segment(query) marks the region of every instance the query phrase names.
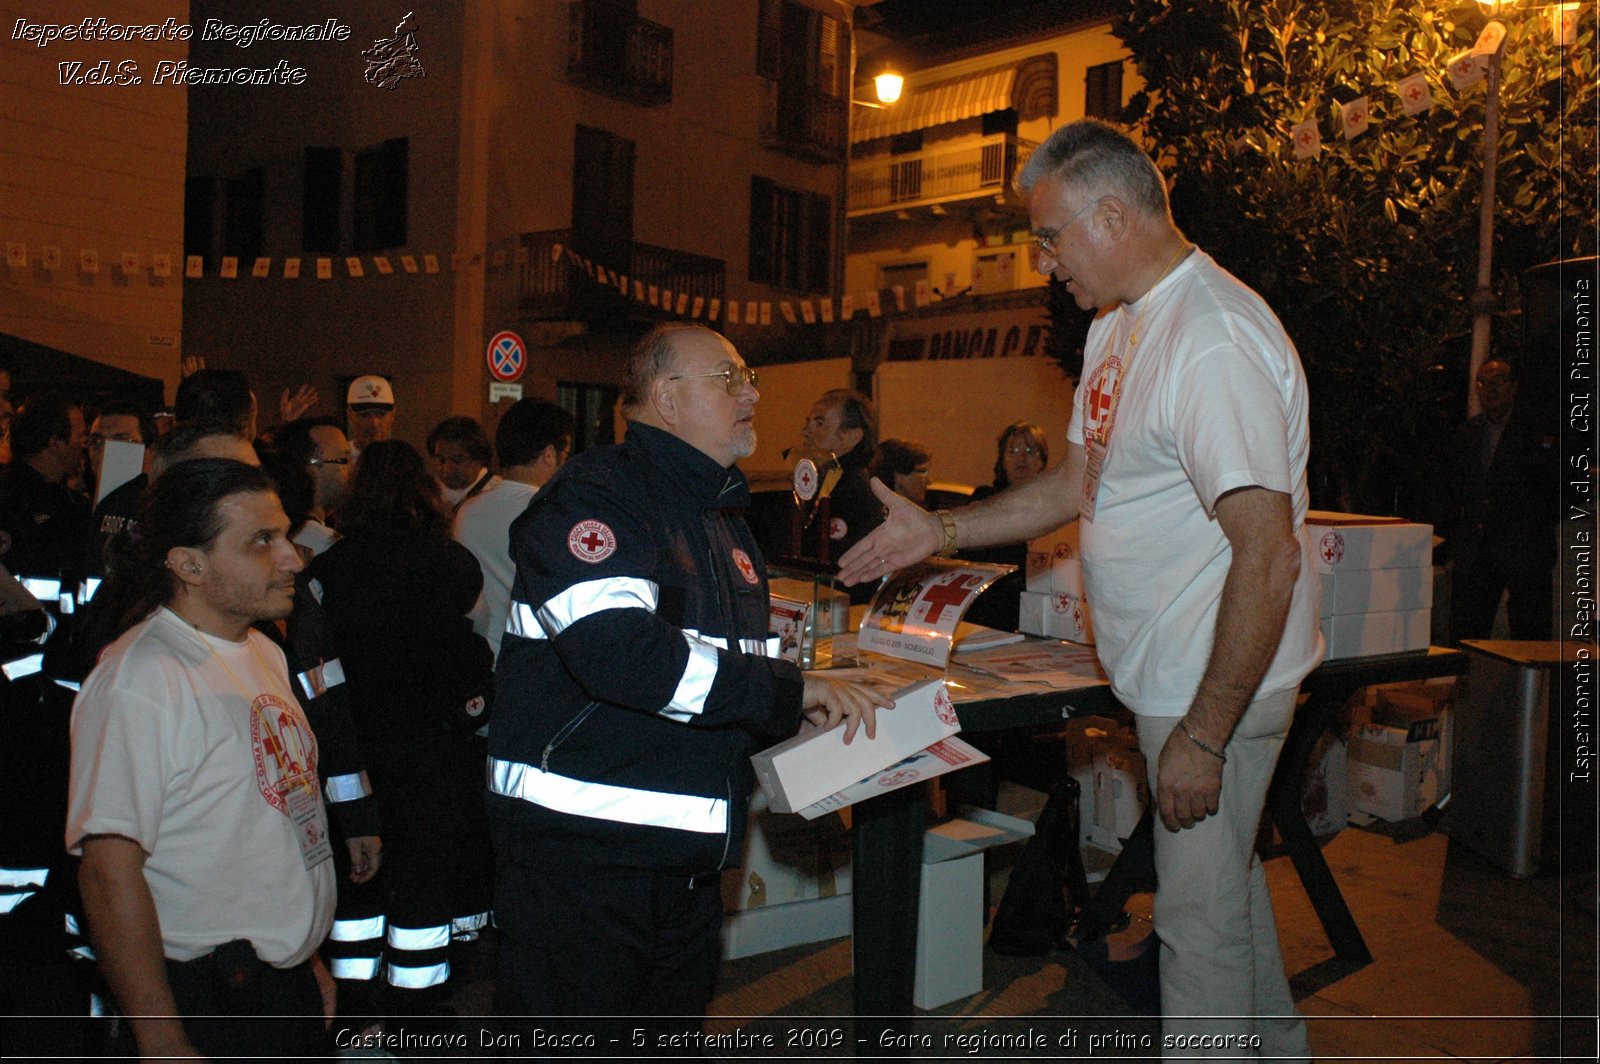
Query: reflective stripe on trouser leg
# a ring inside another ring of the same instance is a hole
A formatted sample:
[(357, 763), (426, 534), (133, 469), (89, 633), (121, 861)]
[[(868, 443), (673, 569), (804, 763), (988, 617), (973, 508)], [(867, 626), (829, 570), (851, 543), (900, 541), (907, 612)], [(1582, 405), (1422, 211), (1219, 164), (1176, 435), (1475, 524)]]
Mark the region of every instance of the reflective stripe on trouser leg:
[(324, 949), (330, 972), (335, 979), (366, 981), (375, 979), (379, 972), (386, 928), (384, 915), (361, 917), (343, 917), (335, 919)]
[(400, 927), (391, 920), (387, 932), (384, 971), (388, 985), (402, 989), (424, 989), (440, 985), (449, 979), (448, 949), (452, 928), (447, 924), (421, 928)]
[(476, 939), (480, 931), (490, 923), (492, 915), (488, 912), (482, 912), (471, 915), (457, 917), (452, 920), (451, 927), (452, 938), (457, 941), (472, 941)]

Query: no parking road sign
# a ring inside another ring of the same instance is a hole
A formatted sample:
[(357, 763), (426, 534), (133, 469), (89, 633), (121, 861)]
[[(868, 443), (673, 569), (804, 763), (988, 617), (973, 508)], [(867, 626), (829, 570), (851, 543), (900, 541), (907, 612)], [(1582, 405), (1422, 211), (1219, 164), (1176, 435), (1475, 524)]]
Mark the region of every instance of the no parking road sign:
[(524, 342), (517, 333), (510, 331), (501, 331), (490, 340), (487, 350), (487, 362), (490, 373), (497, 381), (510, 382), (518, 380), (527, 366), (527, 354)]

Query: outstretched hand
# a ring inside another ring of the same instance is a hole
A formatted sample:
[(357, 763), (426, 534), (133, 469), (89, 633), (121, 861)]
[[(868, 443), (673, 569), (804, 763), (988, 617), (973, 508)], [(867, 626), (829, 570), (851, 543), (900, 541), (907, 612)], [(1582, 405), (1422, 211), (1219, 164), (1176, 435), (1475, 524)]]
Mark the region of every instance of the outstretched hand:
[(890, 489), (875, 476), (870, 482), (873, 492), (888, 510), (885, 520), (841, 557), (838, 577), (846, 586), (880, 578), (896, 570), (924, 559), (938, 551), (943, 543), (942, 525), (937, 517)]

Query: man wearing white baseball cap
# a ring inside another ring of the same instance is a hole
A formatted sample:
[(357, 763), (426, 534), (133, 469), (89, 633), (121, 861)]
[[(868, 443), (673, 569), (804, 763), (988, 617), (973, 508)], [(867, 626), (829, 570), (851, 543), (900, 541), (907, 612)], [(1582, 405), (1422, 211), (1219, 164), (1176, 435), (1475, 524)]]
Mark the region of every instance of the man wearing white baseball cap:
[(347, 415), (352, 464), (357, 460), (362, 449), (372, 442), (386, 440), (391, 437), (395, 415), (395, 400), (392, 387), (388, 379), (380, 375), (370, 374), (357, 377), (351, 382), (347, 391)]

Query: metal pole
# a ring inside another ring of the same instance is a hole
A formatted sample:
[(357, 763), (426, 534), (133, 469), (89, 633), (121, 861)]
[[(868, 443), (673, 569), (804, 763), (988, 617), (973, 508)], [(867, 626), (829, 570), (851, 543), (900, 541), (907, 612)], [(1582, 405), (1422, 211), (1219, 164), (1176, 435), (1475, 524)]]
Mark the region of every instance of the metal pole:
[(1490, 357), (1492, 322), (1496, 301), (1492, 285), (1492, 254), (1496, 176), (1498, 156), (1499, 89), (1502, 49), (1498, 48), (1488, 55), (1487, 86), (1484, 126), (1484, 159), (1480, 208), (1480, 225), (1476, 287), (1469, 304), (1474, 314), (1468, 389), (1468, 417), (1481, 412), (1474, 382), (1480, 367)]

